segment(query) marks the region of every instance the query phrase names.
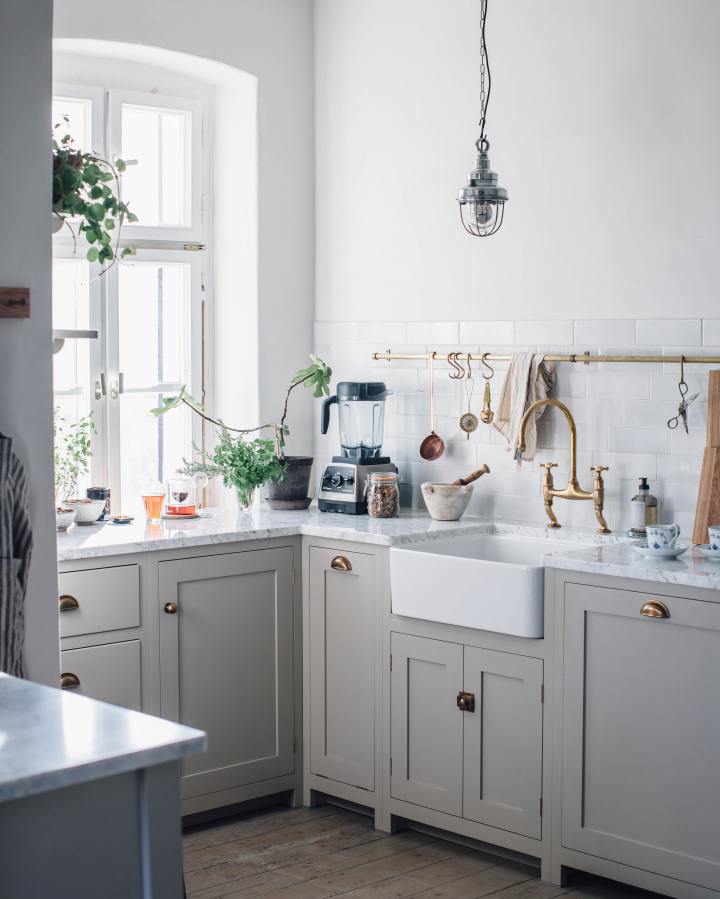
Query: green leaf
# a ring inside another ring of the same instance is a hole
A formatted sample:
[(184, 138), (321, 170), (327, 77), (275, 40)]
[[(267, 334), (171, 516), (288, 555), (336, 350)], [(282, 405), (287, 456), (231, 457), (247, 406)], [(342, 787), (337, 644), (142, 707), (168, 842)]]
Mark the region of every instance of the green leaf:
[(94, 247), (90, 247), (86, 253), (86, 257), (89, 262), (94, 262), (98, 261), (99, 255), (98, 249)]

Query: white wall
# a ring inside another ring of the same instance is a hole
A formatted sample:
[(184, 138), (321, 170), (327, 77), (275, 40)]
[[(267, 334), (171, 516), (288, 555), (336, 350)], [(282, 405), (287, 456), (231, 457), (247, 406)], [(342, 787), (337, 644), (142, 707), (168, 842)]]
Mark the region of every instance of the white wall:
[(503, 229), (490, 240), (473, 239), (461, 230), (455, 197), (473, 163), (478, 114), (478, 0), (316, 0), (317, 218), (317, 318), (321, 320), (447, 320), (709, 316), (718, 305), (720, 200), (720, 4), (715, 0), (549, 0), (489, 0), (488, 41), (494, 80), (488, 121), (492, 164), (510, 193)]
[[(295, 370), (303, 365), (311, 345), (314, 279), (313, 76), (313, 0), (217, 0), (202, 9), (186, 0), (128, 0), (121, 9), (106, 1), (96, 5), (94, 16), (79, 15), (76, 0), (55, 0), (55, 36), (62, 38), (80, 38), (149, 45), (221, 62), (247, 72), (258, 79), (258, 317), (235, 333), (235, 355), (258, 352), (257, 388), (260, 418), (274, 420), (281, 409), (284, 389)], [(292, 434), (289, 451), (308, 452), (312, 446), (309, 396), (294, 399), (290, 423)], [(225, 385), (236, 385), (238, 407), (245, 405), (245, 379), (241, 367), (226, 366), (218, 375)], [(239, 420), (228, 389), (224, 388), (223, 413), (230, 420)], [(238, 271), (238, 305), (246, 271)], [(228, 256), (226, 239), (221, 264), (227, 273)], [(237, 241), (247, 235), (239, 227)], [(223, 185), (215, 185), (216, 195)]]
[(27, 320), (0, 319), (0, 431), (14, 440), (14, 448), (30, 475), (34, 548), (26, 610), (26, 661), (30, 679), (56, 684), (59, 664), (55, 527), (53, 507), (52, 456), (50, 253), (51, 178), (50, 173), (50, 111), (52, 0), (4, 0), (0, 6), (0, 157), (4, 163), (0, 177), (0, 286), (29, 286), (31, 293), (31, 317)]

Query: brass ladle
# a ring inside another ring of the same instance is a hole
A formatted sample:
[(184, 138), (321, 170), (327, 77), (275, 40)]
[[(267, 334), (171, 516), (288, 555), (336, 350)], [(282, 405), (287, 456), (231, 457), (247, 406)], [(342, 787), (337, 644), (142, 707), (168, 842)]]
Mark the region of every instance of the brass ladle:
[(443, 455), (445, 447), (444, 442), (440, 436), (434, 431), (434, 364), (436, 353), (432, 352), (430, 355), (429, 372), (430, 417), (430, 433), (425, 437), (421, 443), (419, 451), (421, 457), (427, 461), (432, 461), (438, 459)]

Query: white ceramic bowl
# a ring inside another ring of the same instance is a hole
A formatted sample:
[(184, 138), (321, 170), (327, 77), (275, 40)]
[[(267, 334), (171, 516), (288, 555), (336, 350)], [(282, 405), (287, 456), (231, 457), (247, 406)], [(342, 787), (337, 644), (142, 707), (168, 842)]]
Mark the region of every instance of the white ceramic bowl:
[(458, 486), (446, 484), (426, 482), (420, 485), (423, 497), (431, 517), (436, 520), (444, 521), (459, 520), (466, 510), (473, 492), (473, 485)]
[(76, 518), (76, 512), (74, 508), (67, 508), (62, 506), (59, 511), (56, 508), (56, 527), (58, 531), (66, 531)]
[(96, 523), (104, 508), (106, 500), (81, 500), (65, 501), (64, 506), (75, 510), (76, 514), (75, 523), (78, 525), (91, 525)]

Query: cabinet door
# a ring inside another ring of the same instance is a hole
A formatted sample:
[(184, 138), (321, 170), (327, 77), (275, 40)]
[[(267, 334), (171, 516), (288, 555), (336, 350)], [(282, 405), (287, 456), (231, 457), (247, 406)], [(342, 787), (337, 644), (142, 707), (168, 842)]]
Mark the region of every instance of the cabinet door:
[(290, 547), (193, 558), (159, 563), (161, 715), (208, 732), (208, 750), (183, 761), (183, 797), (190, 798), (294, 772), (293, 735), (293, 553)]
[(90, 697), (116, 705), (135, 710), (141, 711), (141, 673), (140, 640), (134, 640), (69, 650), (64, 650), (60, 653), (62, 674), (61, 681), (66, 688)]
[(541, 835), (542, 747), (542, 693), (543, 665), (542, 660), (466, 646), (464, 660), (464, 690), (475, 695), (475, 711), (464, 713), (464, 762), (463, 817), (485, 824), (538, 839)]
[(376, 640), (375, 561), (373, 555), (339, 552), (319, 547), (311, 547), (309, 554), (309, 610), (310, 730), (310, 760), (312, 773), (368, 790), (375, 790), (375, 690), (374, 665)]
[[(564, 846), (698, 885), (720, 890), (720, 775), (717, 770), (720, 735), (720, 604), (606, 588), (567, 584), (565, 592), (562, 839)], [(659, 600), (669, 612), (669, 618), (646, 617), (640, 613), (645, 603)]]
[(462, 813), (462, 791), (463, 713), (457, 707), (457, 693), (463, 689), (463, 646), (453, 643), (393, 633), (391, 639), (392, 664), (391, 683), (391, 793), (393, 797), (442, 812), (460, 817)]

